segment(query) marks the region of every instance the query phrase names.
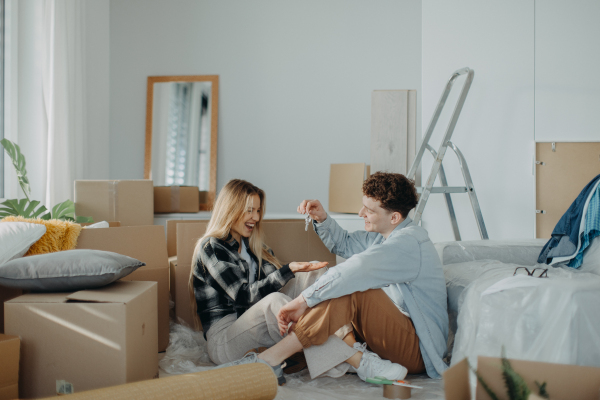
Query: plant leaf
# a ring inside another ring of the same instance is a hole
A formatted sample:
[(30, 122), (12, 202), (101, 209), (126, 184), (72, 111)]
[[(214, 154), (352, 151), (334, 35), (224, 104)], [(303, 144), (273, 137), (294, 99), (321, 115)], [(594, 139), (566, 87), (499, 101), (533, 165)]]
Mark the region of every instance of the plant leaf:
[(537, 384), (538, 389), (539, 393), (538, 391), (539, 396), (543, 398), (548, 399), (550, 398), (549, 394), (546, 389), (547, 382), (543, 382), (541, 385), (538, 381), (535, 381), (536, 386)]
[(5, 138), (1, 140), (0, 139), (0, 143), (4, 148), (11, 159), (16, 171), (17, 176), (18, 180), (23, 192), (28, 200), (31, 193), (29, 182), (27, 176), (25, 156), (21, 152), (20, 147), (16, 144)]
[(527, 385), (523, 379), (513, 368), (506, 356), (504, 345), (502, 348), (502, 373), (505, 384), (507, 389), (507, 393), (510, 400), (527, 400), (530, 393), (530, 391)]
[[(12, 216), (20, 216), (27, 218), (35, 219), (36, 218), (49, 219), (50, 215), (47, 211), (46, 207), (38, 204), (41, 202), (35, 200), (31, 202), (27, 199), (10, 199), (1, 203), (0, 214), (1, 217)], [(45, 218), (46, 215), (49, 218)]]
[(93, 217), (78, 216), (75, 218), (75, 222), (80, 223), (92, 223), (94, 222)]
[(64, 201), (64, 202), (56, 204), (52, 209), (51, 216), (53, 219), (66, 220), (74, 220), (75, 208), (73, 201), (69, 200)]

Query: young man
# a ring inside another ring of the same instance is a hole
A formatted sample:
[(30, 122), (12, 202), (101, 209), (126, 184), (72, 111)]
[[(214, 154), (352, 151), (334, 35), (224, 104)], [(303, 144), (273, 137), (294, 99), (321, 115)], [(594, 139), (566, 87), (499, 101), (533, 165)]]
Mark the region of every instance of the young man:
[[(348, 233), (329, 217), (318, 200), (304, 200), (298, 208), (298, 213), (309, 213), (314, 222), (313, 227), (330, 251), (348, 260), (329, 270), (293, 301), (282, 307), (278, 315), (278, 322), (282, 334), (292, 322), (289, 334), (282, 341), (259, 355), (251, 354), (234, 363), (263, 362), (276, 367), (287, 357), (300, 350), (322, 345), (341, 327), (350, 324), (363, 344), (357, 343), (352, 331), (343, 340), (358, 351), (346, 361), (353, 366), (361, 379), (381, 375), (394, 379), (403, 379), (405, 374), (426, 372), (431, 378), (439, 378), (447, 366), (442, 359), (445, 355), (448, 330), (447, 299), (444, 275), (438, 255), (425, 230), (413, 223), (407, 214), (418, 203), (414, 183), (400, 174), (377, 172), (363, 183), (363, 207), (358, 214), (365, 219), (365, 231)], [(373, 352), (366, 350), (367, 345)]]

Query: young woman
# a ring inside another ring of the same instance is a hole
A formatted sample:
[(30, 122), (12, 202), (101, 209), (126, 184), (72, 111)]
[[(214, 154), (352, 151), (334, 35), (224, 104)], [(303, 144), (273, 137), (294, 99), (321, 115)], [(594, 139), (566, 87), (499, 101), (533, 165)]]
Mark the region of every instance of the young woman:
[[(279, 331), (276, 317), (280, 308), (292, 299), (279, 291), (299, 272), (315, 271), (326, 266), (326, 262), (315, 263), (295, 262), (282, 266), (271, 250), (263, 241), (261, 226), (265, 208), (265, 192), (245, 180), (234, 179), (228, 182), (218, 196), (205, 234), (196, 244), (193, 267), (190, 276), (190, 288), (194, 298), (192, 305), (200, 319), (208, 347), (208, 354), (213, 362), (221, 364), (238, 359), (253, 348), (273, 346), (283, 338)], [(309, 286), (317, 277), (308, 279), (305, 286)]]

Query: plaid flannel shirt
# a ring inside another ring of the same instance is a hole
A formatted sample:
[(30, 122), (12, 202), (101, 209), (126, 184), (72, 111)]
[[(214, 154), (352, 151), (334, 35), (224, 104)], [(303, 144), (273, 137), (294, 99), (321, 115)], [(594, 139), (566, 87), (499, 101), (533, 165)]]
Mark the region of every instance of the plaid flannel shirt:
[[(238, 253), (239, 243), (230, 236), (224, 240), (212, 237), (206, 238), (201, 244), (200, 256), (194, 267), (193, 276), (193, 285), (198, 314), (200, 318), (205, 337), (211, 326), (222, 318), (236, 312), (238, 319), (247, 309), (266, 296), (281, 289), (294, 275), (288, 264), (279, 269), (263, 259), (260, 271), (260, 280), (255, 277), (254, 283), (249, 284), (250, 269), (248, 264)], [(258, 263), (257, 257), (250, 250), (247, 238), (243, 238), (250, 256)]]

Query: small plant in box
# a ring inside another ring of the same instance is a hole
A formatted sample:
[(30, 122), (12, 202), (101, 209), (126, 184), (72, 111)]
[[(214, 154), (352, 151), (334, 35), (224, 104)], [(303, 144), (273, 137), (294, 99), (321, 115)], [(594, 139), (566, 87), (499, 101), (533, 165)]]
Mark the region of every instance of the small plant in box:
[(40, 201), (34, 200), (30, 200), (31, 191), (27, 175), (25, 158), (21, 151), (19, 146), (7, 139), (2, 139), (0, 142), (11, 159), (16, 171), (17, 177), (21, 188), (25, 196), (25, 199), (10, 199), (0, 203), (0, 218), (11, 216), (20, 216), (35, 219), (37, 218), (45, 220), (56, 219), (80, 223), (85, 223), (94, 222), (92, 217), (75, 216), (75, 207), (73, 201), (69, 200), (56, 204), (50, 212), (44, 205), (40, 205)]
[[(536, 383), (538, 390), (538, 395), (533, 394), (522, 377), (514, 370), (506, 356), (505, 348), (503, 346), (502, 349), (501, 357), (502, 363), (501, 370), (507, 393), (509, 400), (529, 400), (531, 395), (534, 398), (538, 398), (549, 399), (549, 395), (546, 390), (546, 382), (541, 384), (536, 381)], [(475, 369), (470, 366), (471, 370), (475, 373), (479, 382), (492, 400), (498, 400), (498, 397), (491, 389)]]

